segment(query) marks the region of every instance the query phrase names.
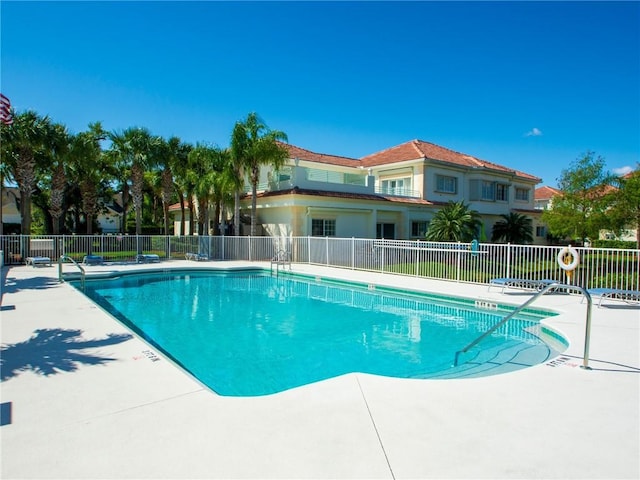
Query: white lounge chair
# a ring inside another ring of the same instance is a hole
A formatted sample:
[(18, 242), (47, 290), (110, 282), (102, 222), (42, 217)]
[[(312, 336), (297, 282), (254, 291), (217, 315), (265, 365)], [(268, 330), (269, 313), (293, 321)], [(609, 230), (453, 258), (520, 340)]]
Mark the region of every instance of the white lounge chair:
[(546, 286), (555, 283), (559, 283), (555, 280), (547, 279), (536, 280), (513, 278), (496, 278), (490, 280), (488, 289), (489, 291), (493, 286), (502, 287), (502, 294), (508, 288), (539, 290), (543, 289)]
[(587, 290), (592, 297), (599, 297), (598, 307), (600, 307), (604, 299), (620, 300), (629, 303), (640, 303), (640, 291), (638, 290), (615, 289), (611, 288), (594, 288)]
[(206, 254), (200, 253), (187, 253), (185, 254), (185, 258), (186, 260), (199, 261), (204, 261), (209, 260), (208, 256)]
[(83, 264), (86, 265), (102, 265), (104, 259), (102, 256), (96, 255), (85, 255), (83, 259)]
[(51, 266), (52, 264), (51, 258), (43, 256), (36, 256), (34, 257), (27, 257), (26, 260), (26, 265), (32, 265), (33, 267), (46, 265)]
[(160, 261), (160, 259), (158, 255), (154, 254), (138, 254), (136, 257), (136, 262), (139, 263), (156, 263)]

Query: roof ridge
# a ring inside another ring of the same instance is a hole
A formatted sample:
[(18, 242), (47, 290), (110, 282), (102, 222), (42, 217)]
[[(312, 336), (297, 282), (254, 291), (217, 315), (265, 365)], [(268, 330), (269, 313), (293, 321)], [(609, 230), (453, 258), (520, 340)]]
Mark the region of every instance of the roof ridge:
[[(436, 144), (432, 142), (424, 141), (425, 140), (416, 139), (415, 142), (418, 142), (430, 145), (450, 152), (454, 154), (463, 156), (473, 160), (476, 162), (482, 162), (482, 160), (472, 155), (455, 150), (451, 149), (451, 148)], [(427, 155), (423, 153), (423, 156), (427, 157)]]
[(290, 143), (279, 142), (286, 146), (292, 147), (303, 151), (314, 155), (318, 155), (326, 157), (339, 158), (345, 159), (348, 160), (359, 161), (360, 159), (352, 157), (345, 157), (347, 156), (329, 154), (317, 152), (306, 149)]

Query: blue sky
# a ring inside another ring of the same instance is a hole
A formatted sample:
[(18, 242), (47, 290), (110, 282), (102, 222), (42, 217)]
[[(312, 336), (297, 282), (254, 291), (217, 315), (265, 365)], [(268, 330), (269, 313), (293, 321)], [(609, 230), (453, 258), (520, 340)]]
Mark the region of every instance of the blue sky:
[(640, 159), (640, 2), (104, 2), (19, 2), (1, 1), (1, 89), (18, 111), (31, 109), (67, 126), (74, 133), (85, 130), (90, 122), (99, 121), (110, 131), (139, 125), (165, 137), (175, 136), (194, 144), (200, 142), (228, 146), (233, 123), (256, 111), (271, 128), (286, 132), (290, 143), (313, 151), (356, 158), (417, 138), (538, 176), (544, 185), (556, 186), (562, 170), (589, 150), (603, 157), (613, 173), (636, 167)]

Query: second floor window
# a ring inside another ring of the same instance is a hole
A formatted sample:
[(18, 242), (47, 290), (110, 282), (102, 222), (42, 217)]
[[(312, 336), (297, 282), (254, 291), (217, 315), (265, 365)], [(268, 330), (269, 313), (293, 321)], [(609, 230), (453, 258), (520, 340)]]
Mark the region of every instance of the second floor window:
[(504, 184), (497, 183), (495, 189), (495, 200), (500, 201), (508, 201), (508, 185)]
[(509, 199), (508, 193), (509, 185), (486, 180), (474, 180), (476, 179), (470, 181), (469, 188), (469, 200), (496, 201), (508, 201)]
[(451, 193), (453, 194), (457, 193), (457, 179), (456, 177), (441, 175), (436, 175), (436, 191), (443, 193)]
[(529, 190), (524, 188), (516, 188), (515, 192), (515, 196), (516, 200), (524, 201), (528, 201), (529, 199)]
[(383, 180), (381, 183), (383, 193), (392, 194), (403, 195), (410, 191), (411, 187), (411, 178), (399, 178), (401, 179)]
[(482, 181), (481, 188), (481, 199), (484, 200), (495, 200), (495, 184), (494, 182), (486, 181)]

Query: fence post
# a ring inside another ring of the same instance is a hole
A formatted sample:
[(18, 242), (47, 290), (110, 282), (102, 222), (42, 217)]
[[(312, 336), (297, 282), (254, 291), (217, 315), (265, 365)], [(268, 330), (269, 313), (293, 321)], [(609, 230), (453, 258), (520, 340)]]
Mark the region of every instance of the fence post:
[(461, 242), (459, 241), (458, 240), (457, 257), (456, 282), (460, 282), (461, 259)]
[(329, 237), (325, 237), (325, 241), (326, 249), (325, 247), (326, 253), (326, 263), (328, 266), (330, 265), (329, 260)]
[(505, 277), (507, 278), (511, 278), (510, 273), (510, 267), (511, 253), (510, 255), (511, 245), (509, 241), (507, 244), (507, 248), (506, 255), (507, 253), (506, 266), (506, 272)]
[(352, 262), (351, 260), (352, 270), (355, 269), (355, 237), (352, 236), (351, 239), (351, 256)]
[(416, 241), (416, 268), (415, 275), (416, 277), (419, 276), (419, 272), (420, 254), (420, 241), (418, 238)]

